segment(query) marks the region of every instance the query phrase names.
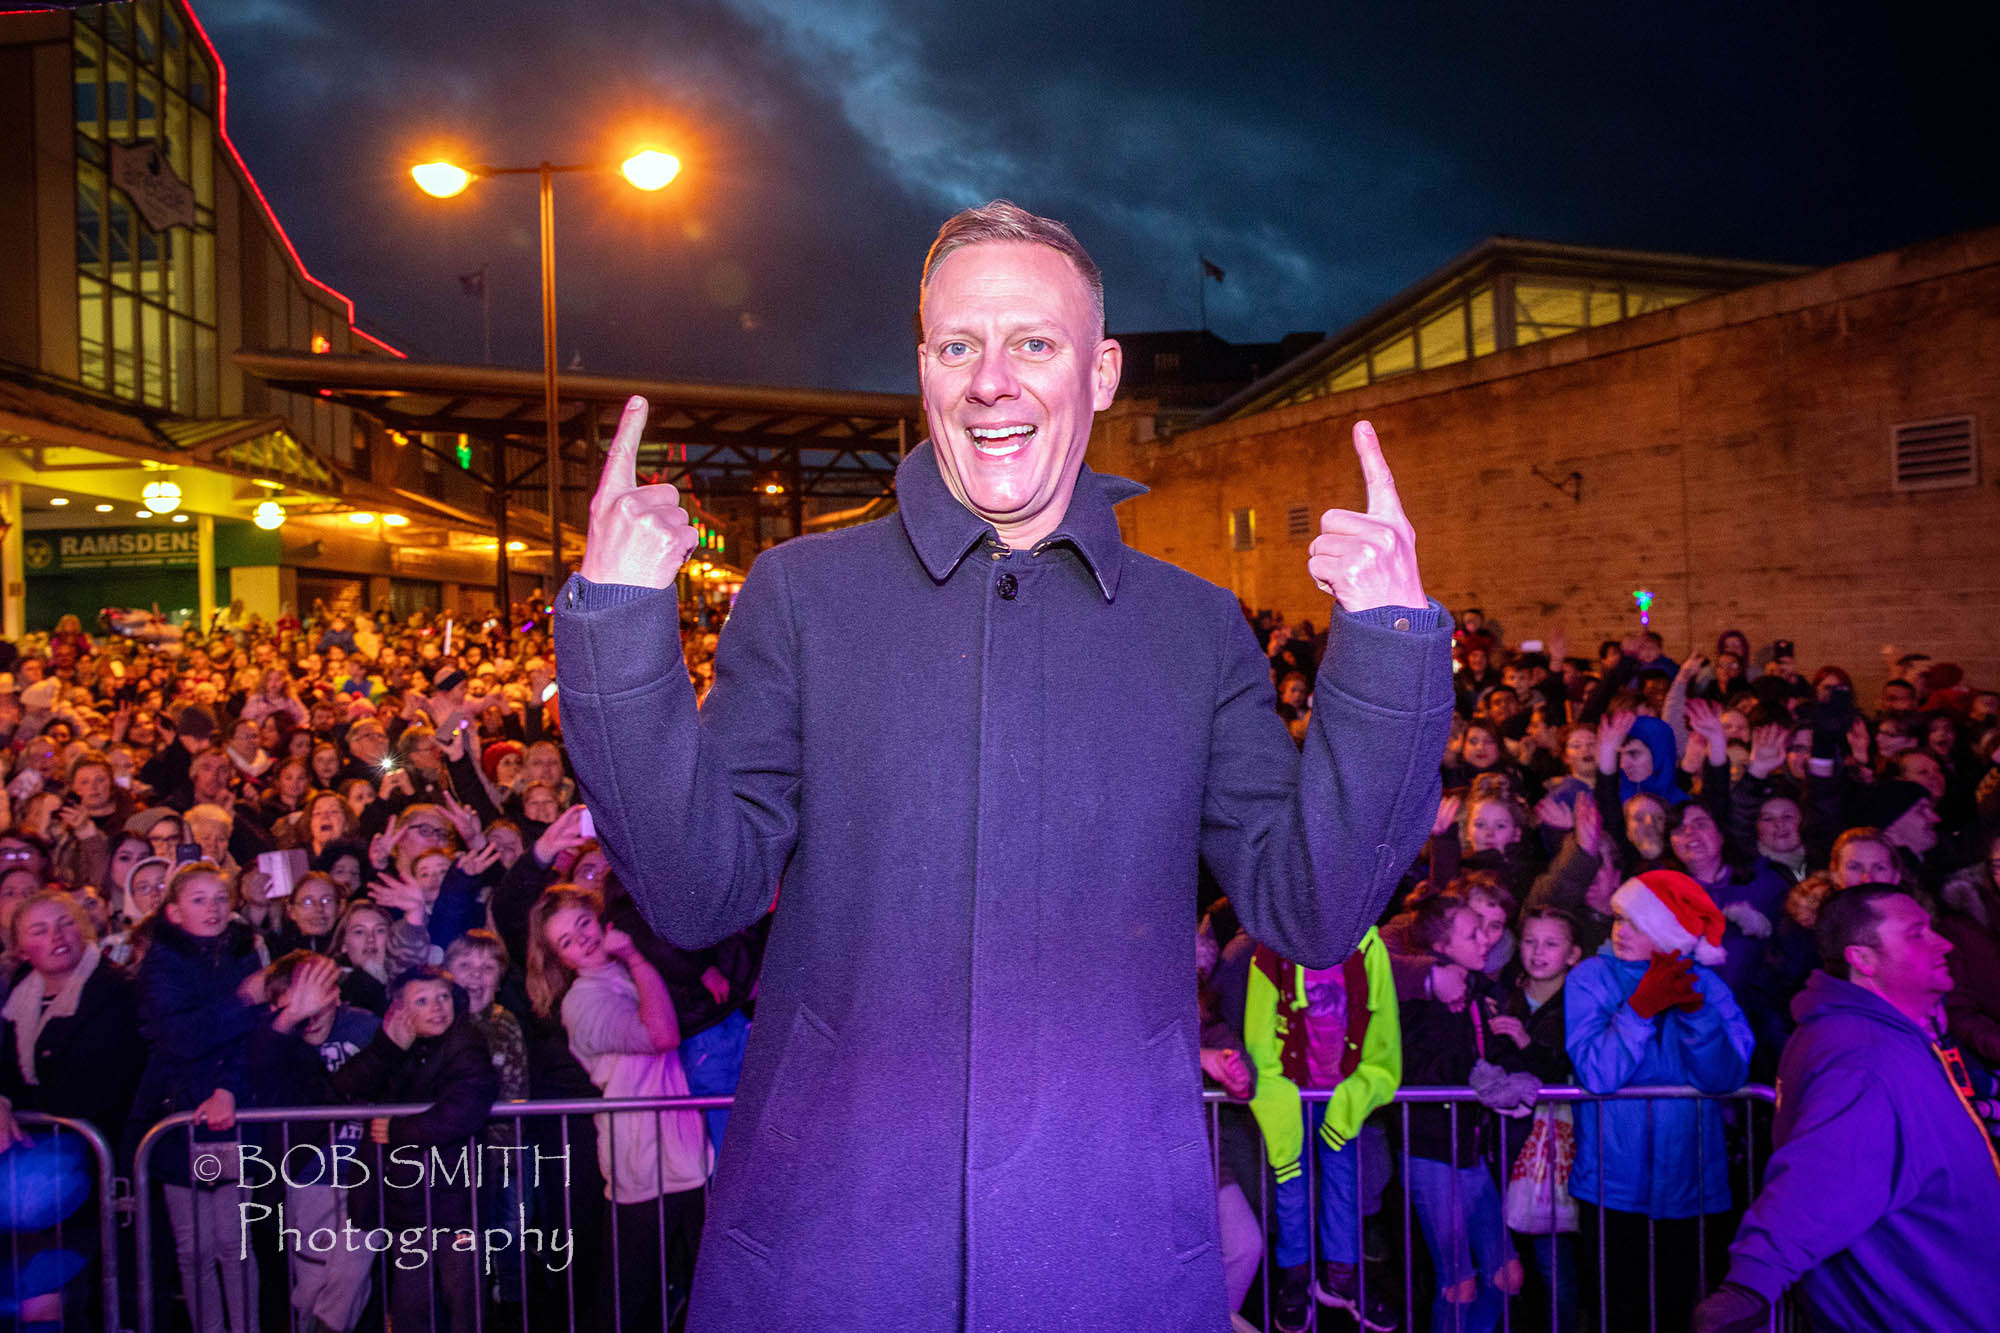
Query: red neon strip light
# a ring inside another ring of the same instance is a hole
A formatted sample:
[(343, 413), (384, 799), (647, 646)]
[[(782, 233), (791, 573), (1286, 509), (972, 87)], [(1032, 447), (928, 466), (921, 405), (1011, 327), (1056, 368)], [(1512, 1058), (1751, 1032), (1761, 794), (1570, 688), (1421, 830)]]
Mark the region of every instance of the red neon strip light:
[(227, 78), (226, 69), (204, 27), (188, 3), (177, 7), (185, 14), (192, 30), (206, 50), (217, 73), (216, 127), (218, 135), (243, 180), (247, 182), (267, 219), (272, 225), (298, 273), (309, 283), (336, 299), (346, 310), (347, 321), (352, 334), (399, 358), (407, 358), (407, 354), (378, 337), (364, 331), (355, 324), (354, 301), (310, 273), (257, 182), (230, 137), (227, 126)]

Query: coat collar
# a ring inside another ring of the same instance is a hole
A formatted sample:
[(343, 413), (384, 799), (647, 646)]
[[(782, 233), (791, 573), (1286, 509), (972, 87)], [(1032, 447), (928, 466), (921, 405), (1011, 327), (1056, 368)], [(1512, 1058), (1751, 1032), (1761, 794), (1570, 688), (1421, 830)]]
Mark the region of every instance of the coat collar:
[[(931, 577), (940, 584), (947, 580), (966, 555), (985, 540), (998, 538), (992, 526), (962, 505), (945, 484), (932, 442), (925, 441), (909, 454), (896, 470), (898, 508), (909, 540)], [(1086, 466), (1081, 469), (1064, 520), (1043, 545), (1063, 542), (1075, 550), (1090, 570), (1107, 601), (1114, 599), (1126, 551), (1112, 507), (1147, 490), (1146, 486), (1119, 477), (1096, 473)]]

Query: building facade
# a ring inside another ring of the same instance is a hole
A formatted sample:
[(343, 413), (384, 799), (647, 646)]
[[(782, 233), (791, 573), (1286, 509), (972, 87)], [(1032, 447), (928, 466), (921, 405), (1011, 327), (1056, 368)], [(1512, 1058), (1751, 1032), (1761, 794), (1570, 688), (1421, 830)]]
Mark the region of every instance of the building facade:
[[(101, 606), (156, 605), (176, 619), (201, 618), (234, 599), (268, 616), (323, 600), (402, 610), (492, 603), (496, 551), (483, 487), (455, 473), (450, 449), (398, 437), (323, 396), (286, 392), (240, 370), (235, 358), (244, 348), (392, 358), (399, 352), (357, 326), (351, 301), (311, 275), (228, 137), (225, 72), (195, 13), (179, 0), (136, 0), (0, 17), (0, 268), (0, 591), (7, 634), (46, 627), (66, 611), (90, 617)], [(529, 566), (524, 589), (544, 580)]]
[(1639, 627), (1635, 592), (1652, 592), (1651, 621), (1673, 652), (1712, 650), (1719, 631), (1740, 627), (1756, 645), (1794, 639), (1802, 667), (1841, 662), (1869, 689), (1885, 643), (1961, 664), (1978, 684), (2000, 684), (2000, 493), (1981, 452), (2000, 402), (2000, 227), (1764, 282), (1575, 330), (1356, 383), (1338, 347), (1254, 386), (1193, 430), (1155, 439), (1149, 403), (1122, 404), (1100, 419), (1089, 461), (1152, 487), (1119, 509), (1128, 542), (1234, 590), (1246, 605), (1324, 624), (1329, 606), (1306, 574), (1306, 548), (1326, 507), (1366, 507), (1349, 431), (1358, 418), (1376, 424), (1418, 536), (1426, 585), (1450, 607), (1481, 606), (1516, 640), (1565, 636), (1576, 654)]

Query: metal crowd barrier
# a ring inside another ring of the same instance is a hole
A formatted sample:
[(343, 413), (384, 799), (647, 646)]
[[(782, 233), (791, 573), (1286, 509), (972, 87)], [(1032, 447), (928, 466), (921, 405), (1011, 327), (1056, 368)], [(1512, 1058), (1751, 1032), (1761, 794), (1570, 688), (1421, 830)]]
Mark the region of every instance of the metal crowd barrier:
[[(424, 1104), (241, 1110), (231, 1138), (197, 1138), (189, 1112), (172, 1116), (150, 1129), (138, 1148), (132, 1177), (137, 1229), (135, 1314), (137, 1333), (158, 1329), (174, 1282), (162, 1283), (155, 1251), (158, 1216), (156, 1194), (165, 1167), (206, 1188), (211, 1209), (226, 1202), (238, 1212), (236, 1251), (225, 1254), (216, 1234), (203, 1234), (196, 1202), (192, 1284), (182, 1283), (187, 1325), (196, 1332), (254, 1329), (259, 1290), (249, 1225), (278, 1221), (277, 1207), (295, 1192), (327, 1187), (345, 1190), (338, 1215), (368, 1247), (366, 1308), (373, 1309), (402, 1272), (431, 1271), (439, 1234), (474, 1233), (470, 1255), (477, 1284), (465, 1326), (482, 1333), (490, 1322), (526, 1333), (538, 1328), (575, 1330), (591, 1305), (579, 1277), (579, 1265), (596, 1270), (597, 1317), (626, 1327), (628, 1307), (657, 1308), (662, 1329), (686, 1291), (668, 1287), (667, 1199), (655, 1200), (650, 1264), (632, 1274), (621, 1240), (621, 1208), (607, 1208), (596, 1153), (578, 1146), (594, 1142), (594, 1116), (609, 1113), (613, 1144), (623, 1116), (728, 1108), (734, 1098), (592, 1099), (499, 1103), (479, 1138), (434, 1149), (401, 1174), (424, 1184), (422, 1226), (427, 1253), (401, 1242), (413, 1223), (387, 1223), (389, 1190), (413, 1188), (397, 1182), (397, 1156), (352, 1129), (374, 1118), (420, 1114)], [(1732, 1188), (1732, 1223), (1757, 1192), (1773, 1096), (1770, 1088), (1752, 1086), (1718, 1097), (1685, 1087), (1632, 1087), (1604, 1098), (1575, 1087), (1541, 1089), (1542, 1102), (1569, 1104), (1579, 1116), (1606, 1102), (1643, 1102), (1649, 1110), (1660, 1101), (1710, 1100), (1740, 1109), (1743, 1188)], [(1427, 1104), (1449, 1107), (1456, 1172), (1459, 1115), (1501, 1116), (1480, 1106), (1466, 1088), (1404, 1088), (1370, 1120), (1401, 1120), (1401, 1255), (1389, 1257), (1400, 1269), (1402, 1329), (1424, 1327), (1417, 1275), (1426, 1250), (1414, 1224), (1408, 1136), (1411, 1108)], [(1246, 1105), (1212, 1089), (1205, 1094), (1213, 1160), (1220, 1171), (1225, 1112), (1243, 1117), (1256, 1150), (1263, 1328), (1270, 1328), (1275, 1219), (1268, 1162)], [(1594, 1326), (1601, 1333), (1629, 1333), (1629, 1325), (1610, 1326), (1605, 1231), (1599, 1228), (1597, 1249), (1599, 1305), (1579, 1322), (1559, 1319), (1559, 1302), (1550, 1299), (1547, 1326), (1553, 1333)], [(1307, 1184), (1308, 1264), (1317, 1276), (1319, 1259), (1319, 1135), (1308, 1131), (1300, 1164)], [(291, 1259), (324, 1232), (340, 1243), (339, 1229), (329, 1223), (308, 1233), (299, 1224), (293, 1249), (263, 1247), (266, 1263), (275, 1255), (285, 1268), (267, 1277), (289, 1291), (296, 1277)], [(1355, 1235), (1363, 1237), (1359, 1295), (1365, 1310), (1373, 1277), (1368, 1259), (1362, 1153), (1355, 1153)], [(1690, 1307), (1722, 1276), (1706, 1267), (1709, 1217), (1697, 1219), (1697, 1282), (1682, 1303)], [(1647, 1333), (1660, 1333), (1655, 1266), (1656, 1223), (1647, 1219), (1648, 1307), (1655, 1312)], [(438, 1187), (466, 1192), (469, 1224), (437, 1217)], [(118, 1309), (111, 1210), (104, 1209), (107, 1309)], [(496, 1174), (522, 1183), (518, 1196), (500, 1196), (512, 1217), (498, 1217), (488, 1180)], [(437, 1282), (425, 1280), (425, 1328), (446, 1328)], [(89, 1135), (100, 1164), (100, 1197), (109, 1198), (109, 1156), (100, 1139)], [(1801, 1327), (1789, 1301), (1773, 1313), (1773, 1332)], [(1321, 1327), (1346, 1328), (1348, 1316), (1322, 1311), (1309, 1296), (1309, 1308)], [(1518, 1296), (1502, 1301), (1498, 1326), (1512, 1333)], [(287, 1300), (287, 1327), (297, 1333), (308, 1327), (304, 1314)], [(1707, 1145), (1697, 1133), (1697, 1177), (1705, 1174)], [(531, 1239), (539, 1243), (540, 1272), (527, 1262)], [(1302, 1102), (1325, 1102), (1331, 1093), (1304, 1089)], [(1507, 1162), (1503, 1153), (1496, 1185), (1504, 1197)], [(560, 1182), (542, 1179), (558, 1162), (565, 1171)], [(1759, 1107), (1764, 1108), (1765, 1139), (1756, 1131)], [(1451, 1322), (1464, 1324), (1465, 1307), (1454, 1308)], [(355, 1210), (366, 1214), (367, 1228), (354, 1225)], [(519, 1307), (497, 1320), (499, 1304)], [(387, 1233), (383, 1250), (366, 1244)]]
[[(1653, 1106), (1662, 1101), (1710, 1101), (1741, 1109), (1741, 1121), (1732, 1133), (1725, 1129), (1724, 1151), (1732, 1140), (1742, 1149), (1742, 1189), (1731, 1185), (1730, 1205), (1719, 1214), (1695, 1214), (1695, 1282), (1676, 1299), (1687, 1313), (1723, 1279), (1707, 1265), (1711, 1225), (1734, 1226), (1758, 1192), (1776, 1096), (1770, 1086), (1748, 1085), (1728, 1094), (1710, 1094), (1688, 1086), (1631, 1086), (1603, 1096), (1579, 1087), (1542, 1087), (1535, 1103), (1570, 1105), (1574, 1117), (1601, 1113), (1605, 1103), (1642, 1103), (1646, 1109), (1645, 1140), (1653, 1140)], [(1400, 1329), (1455, 1333), (1473, 1325), (1466, 1306), (1451, 1306), (1446, 1320), (1432, 1319), (1416, 1279), (1420, 1267), (1429, 1268), (1428, 1237), (1419, 1236), (1411, 1184), (1410, 1117), (1412, 1106), (1441, 1105), (1449, 1108), (1453, 1174), (1452, 1210), (1463, 1217), (1456, 1175), (1461, 1166), (1497, 1167), (1496, 1190), (1504, 1204), (1511, 1158), (1506, 1151), (1473, 1164), (1459, 1162), (1459, 1117), (1464, 1114), (1488, 1116), (1497, 1127), (1508, 1119), (1479, 1103), (1466, 1087), (1403, 1087), (1391, 1103), (1368, 1118), (1371, 1123), (1400, 1122), (1400, 1159), (1392, 1175), (1401, 1192), (1401, 1254), (1390, 1257), (1400, 1272)], [(1596, 1232), (1596, 1309), (1580, 1308), (1563, 1318), (1555, 1285), (1544, 1281), (1548, 1321), (1532, 1320), (1532, 1327), (1560, 1333), (1591, 1329), (1606, 1333), (1684, 1333), (1686, 1312), (1664, 1325), (1660, 1317), (1658, 1234), (1662, 1220), (1646, 1217), (1647, 1321), (1613, 1320), (1607, 1231), (1601, 1220)], [(1259, 1184), (1261, 1327), (1271, 1328), (1276, 1221), (1271, 1175), (1262, 1136), (1246, 1104), (1212, 1088), (1204, 1092), (1213, 1165), (1220, 1180), (1224, 1147), (1224, 1108), (1240, 1109), (1239, 1131), (1256, 1142)], [(1307, 1264), (1314, 1281), (1307, 1300), (1310, 1327), (1364, 1327), (1354, 1315), (1320, 1306), (1317, 1295), (1321, 1259), (1319, 1154), (1328, 1149), (1313, 1128), (1307, 1105), (1331, 1101), (1331, 1089), (1302, 1089), (1303, 1145), (1300, 1164), (1307, 1191)], [(1356, 1303), (1366, 1312), (1371, 1294), (1380, 1296), (1381, 1270), (1389, 1265), (1369, 1262), (1364, 1152), (1353, 1153), (1354, 1236), (1360, 1237)], [(1800, 1333), (1806, 1324), (1790, 1294), (1771, 1311), (1770, 1333)], [(1503, 1295), (1496, 1327), (1512, 1333), (1519, 1294)], [(1696, 1125), (1695, 1181), (1706, 1179), (1708, 1143)], [(1509, 1254), (1523, 1261), (1524, 1277), (1534, 1275), (1518, 1241), (1524, 1234), (1505, 1229)], [(1601, 1119), (1595, 1138), (1597, 1180), (1605, 1181)], [(1552, 1244), (1559, 1280), (1562, 1246)], [(1478, 1271), (1475, 1255), (1474, 1275), (1482, 1284), (1491, 1276)], [(1582, 1240), (1587, 1229), (1561, 1233)], [(1388, 1212), (1386, 1181), (1380, 1212)], [(1759, 1107), (1763, 1108), (1763, 1134), (1758, 1132)]]
[[(55, 1321), (61, 1330), (115, 1328), (121, 1307), (118, 1256), (118, 1199), (111, 1148), (98, 1130), (87, 1121), (17, 1110), (12, 1118), (32, 1138), (34, 1153), (16, 1148), (0, 1154), (0, 1190), (7, 1231), (7, 1294), (15, 1306), (15, 1321), (23, 1322), (18, 1305), (31, 1262), (44, 1255), (74, 1255), (63, 1242), (83, 1233), (94, 1242), (95, 1254), (79, 1255), (83, 1272), (96, 1265), (98, 1311), (77, 1311), (65, 1300)], [(67, 1170), (60, 1149), (74, 1138), (88, 1154), (88, 1173), (80, 1180)], [(73, 1187), (87, 1181), (89, 1198), (69, 1201)], [(95, 1216), (81, 1218), (87, 1206)]]
[[(236, 1209), (236, 1251), (229, 1253), (200, 1228), (198, 1199), (191, 1262), (181, 1262), (187, 1325), (197, 1333), (275, 1332), (255, 1314), (263, 1296), (252, 1226), (282, 1227), (275, 1252), (265, 1245), (262, 1257), (283, 1263), (280, 1285), (290, 1292), (298, 1281), (292, 1255), (353, 1254), (356, 1240), (368, 1254), (356, 1316), (395, 1302), (397, 1286), (467, 1255), (476, 1285), (466, 1321), (449, 1324), (448, 1293), (426, 1279), (420, 1328), (485, 1331), (499, 1304), (518, 1304), (519, 1313), (497, 1324), (524, 1333), (540, 1328), (574, 1330), (591, 1294), (578, 1283), (578, 1261), (589, 1263), (607, 1300), (596, 1312), (614, 1328), (625, 1327), (627, 1306), (651, 1294), (660, 1300), (659, 1328), (667, 1327), (669, 1300), (687, 1295), (667, 1289), (666, 1197), (654, 1199), (659, 1253), (645, 1271), (630, 1272), (621, 1243), (622, 1209), (607, 1207), (595, 1146), (595, 1116), (606, 1115), (614, 1161), (621, 1118), (729, 1108), (732, 1096), (647, 1099), (588, 1098), (497, 1103), (480, 1135), (411, 1154), (371, 1143), (364, 1129), (373, 1119), (421, 1114), (430, 1104), (360, 1105), (239, 1110), (229, 1138), (198, 1137), (192, 1112), (167, 1117), (146, 1133), (134, 1155), (133, 1190), (138, 1234), (135, 1327), (141, 1333), (161, 1328), (164, 1292), (154, 1250), (159, 1204), (155, 1191), (202, 1185), (215, 1205)], [(323, 1188), (344, 1191), (330, 1221), (322, 1198), (312, 1231), (289, 1226), (279, 1204)], [(422, 1221), (389, 1221), (391, 1190), (410, 1192), (422, 1184)], [(439, 1203), (463, 1191), (469, 1216), (463, 1224), (437, 1216)], [(287, 1300), (285, 1327), (295, 1333), (309, 1329), (308, 1314)], [(514, 1213), (511, 1231), (492, 1210), (511, 1181), (518, 1193), (500, 1198)], [(162, 1181), (162, 1166), (184, 1169), (190, 1186)], [(545, 1261), (538, 1275), (524, 1261), (531, 1240)], [(461, 1250), (456, 1237), (470, 1230), (470, 1247)], [(286, 1251), (287, 1232), (299, 1242)]]

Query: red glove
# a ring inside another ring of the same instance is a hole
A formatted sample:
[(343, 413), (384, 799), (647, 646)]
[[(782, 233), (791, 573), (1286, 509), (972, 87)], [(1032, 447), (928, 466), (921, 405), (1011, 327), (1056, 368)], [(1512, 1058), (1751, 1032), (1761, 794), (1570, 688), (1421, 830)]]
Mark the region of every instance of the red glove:
[(1697, 989), (1691, 972), (1692, 964), (1687, 957), (1656, 952), (1649, 967), (1627, 1002), (1638, 1015), (1649, 1020), (1670, 1008), (1700, 1009), (1704, 1001)]

